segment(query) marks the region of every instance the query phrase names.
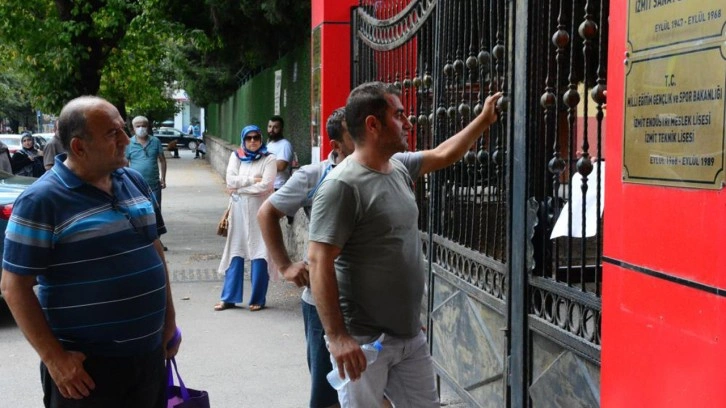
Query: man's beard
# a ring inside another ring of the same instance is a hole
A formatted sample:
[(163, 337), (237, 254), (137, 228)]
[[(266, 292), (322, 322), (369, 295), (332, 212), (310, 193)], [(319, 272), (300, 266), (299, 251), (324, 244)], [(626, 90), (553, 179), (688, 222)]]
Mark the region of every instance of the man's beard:
[(275, 134), (268, 133), (268, 138), (272, 141), (278, 141), (284, 138), (283, 133)]

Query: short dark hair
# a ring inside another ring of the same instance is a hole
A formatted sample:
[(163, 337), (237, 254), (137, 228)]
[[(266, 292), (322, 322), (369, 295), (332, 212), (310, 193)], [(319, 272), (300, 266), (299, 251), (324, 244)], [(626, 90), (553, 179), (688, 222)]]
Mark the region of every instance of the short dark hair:
[(397, 87), (380, 82), (368, 82), (360, 85), (353, 90), (348, 98), (345, 110), (346, 125), (351, 136), (355, 141), (359, 141), (364, 138), (365, 120), (366, 116), (373, 115), (381, 121), (385, 120), (385, 114), (389, 105), (385, 95), (400, 95), (400, 91)]
[(105, 100), (94, 96), (82, 96), (72, 100), (65, 105), (62, 109), (58, 119), (58, 134), (64, 148), (71, 154), (70, 143), (73, 138), (85, 139), (88, 137), (86, 129), (86, 113), (90, 108)]
[(343, 138), (343, 121), (345, 121), (345, 107), (341, 107), (336, 109), (331, 113), (326, 122), (326, 128), (329, 138), (336, 141), (341, 142)]
[(278, 115), (274, 115), (270, 117), (269, 121), (275, 122), (279, 122), (282, 129), (284, 129), (284, 121), (282, 117)]

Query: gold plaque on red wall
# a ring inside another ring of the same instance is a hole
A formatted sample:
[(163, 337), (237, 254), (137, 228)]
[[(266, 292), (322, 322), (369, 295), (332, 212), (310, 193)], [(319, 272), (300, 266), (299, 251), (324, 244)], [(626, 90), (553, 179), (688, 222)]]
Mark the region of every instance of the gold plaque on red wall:
[[(626, 61), (624, 120), (623, 181), (628, 182), (690, 188), (721, 189), (724, 181), (725, 117), (724, 90), (726, 86), (726, 48), (722, 31), (724, 6), (712, 1), (649, 0), (650, 9), (643, 8), (645, 3), (639, 0), (631, 0), (630, 4), (628, 40), (630, 49)], [(659, 22), (665, 7), (679, 19), (681, 15), (688, 26), (699, 25), (703, 32)], [(719, 18), (720, 23), (718, 35), (712, 35), (711, 23)], [(697, 34), (707, 36), (695, 38)]]
[(628, 40), (630, 51), (638, 52), (697, 41), (704, 41), (721, 37), (726, 21), (726, 13), (724, 13), (724, 2), (720, 0), (630, 0), (628, 18)]

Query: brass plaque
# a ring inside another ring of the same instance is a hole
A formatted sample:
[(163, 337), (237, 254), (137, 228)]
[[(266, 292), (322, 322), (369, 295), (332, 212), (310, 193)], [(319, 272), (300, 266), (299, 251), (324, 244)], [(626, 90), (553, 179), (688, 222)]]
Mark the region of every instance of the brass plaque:
[(636, 52), (695, 41), (702, 41), (714, 38), (720, 37), (726, 21), (726, 3), (722, 0), (630, 0), (628, 18), (628, 40), (631, 51)]
[(711, 42), (710, 46), (671, 54), (652, 56), (630, 61), (626, 77), (625, 94), (623, 174), (624, 181), (652, 184), (709, 189), (721, 189), (724, 176), (724, 90), (726, 86), (726, 52), (719, 43)]
[(623, 166), (623, 181), (668, 186), (710, 189), (722, 189), (724, 180), (725, 113), (724, 92), (726, 84), (726, 2), (722, 0), (628, 0), (628, 51), (626, 55)]

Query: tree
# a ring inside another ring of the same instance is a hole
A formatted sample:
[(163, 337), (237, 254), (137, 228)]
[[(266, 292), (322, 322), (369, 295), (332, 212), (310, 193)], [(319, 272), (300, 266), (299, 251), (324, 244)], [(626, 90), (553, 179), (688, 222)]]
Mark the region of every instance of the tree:
[(0, 4), (0, 40), (9, 52), (3, 55), (4, 63), (13, 60), (22, 61), (18, 69), (27, 80), (27, 87), (32, 105), (45, 111), (56, 112), (69, 100), (80, 95), (101, 95), (116, 105), (122, 114), (126, 114), (126, 105), (135, 103), (141, 105), (174, 104), (162, 96), (169, 93), (167, 79), (173, 76), (168, 66), (157, 62), (165, 57), (159, 50), (173, 33), (173, 25), (150, 26), (150, 30), (144, 29), (155, 14), (144, 7), (153, 1), (99, 0), (78, 1), (68, 0), (3, 0)]
[[(0, 73), (0, 117), (4, 120), (9, 120), (9, 123), (4, 123), (0, 133), (5, 133), (5, 126), (10, 126), (14, 132), (17, 132), (18, 125), (29, 126), (30, 118), (35, 119), (35, 114), (31, 106), (28, 93), (24, 86), (24, 80), (16, 68), (17, 61), (13, 62), (11, 61), (4, 65), (4, 69)], [(4, 47), (0, 44), (0, 54), (4, 53)]]
[(294, 0), (1, 0), (0, 5), (0, 43), (5, 51), (0, 56), (0, 72), (15, 60), (19, 78), (25, 81), (28, 98), (33, 106), (44, 111), (57, 113), (67, 101), (81, 95), (100, 95), (116, 105), (124, 118), (127, 112), (166, 115), (178, 108), (171, 97), (175, 89), (184, 88), (197, 105), (202, 106), (225, 99), (239, 87), (241, 76), (271, 65), (281, 56), (309, 37), (310, 2)]
[(310, 2), (295, 0), (211, 0), (183, 3), (173, 0), (161, 0), (159, 4), (164, 13), (187, 30), (178, 43), (179, 57), (186, 62), (177, 64), (181, 70), (180, 83), (197, 105), (205, 106), (212, 102), (222, 101), (238, 89), (243, 79), (272, 64), (283, 55), (309, 39), (310, 29)]

